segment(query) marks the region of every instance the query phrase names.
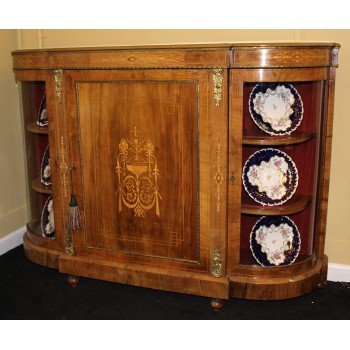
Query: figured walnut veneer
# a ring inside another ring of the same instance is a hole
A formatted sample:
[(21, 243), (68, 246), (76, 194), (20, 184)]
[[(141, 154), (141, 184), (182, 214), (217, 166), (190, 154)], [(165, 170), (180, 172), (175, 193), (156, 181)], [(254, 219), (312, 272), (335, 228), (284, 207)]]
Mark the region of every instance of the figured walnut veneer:
[[(284, 299), (299, 296), (325, 284), (327, 272), (327, 258), (324, 253), (332, 130), (335, 72), (337, 66), (339, 45), (332, 43), (220, 43), (216, 44), (19, 50), (12, 53), (15, 76), (21, 87), (30, 191), (31, 217), (24, 239), (24, 249), (27, 257), (34, 262), (71, 275), (70, 280), (76, 284), (75, 275), (152, 288), (213, 297), (212, 307), (221, 308), (220, 300), (232, 297), (268, 300)], [(289, 151), (298, 162), (300, 181), (295, 197), (283, 205), (267, 208), (251, 201), (242, 188), (242, 168), (248, 156), (261, 147), (276, 147)], [(295, 85), (304, 100), (304, 121), (296, 132), (286, 136), (270, 136), (260, 131), (250, 118), (247, 100), (254, 85), (260, 82), (289, 82)], [(253, 258), (249, 248), (250, 226), (262, 215), (292, 215), (302, 232), (302, 247), (298, 259), (290, 266), (261, 267)], [(49, 240), (41, 236), (40, 219), (42, 205), (49, 194), (53, 195), (56, 239)], [(73, 232), (67, 232), (67, 214), (71, 191), (76, 195), (81, 215), (81, 227)], [(40, 183), (38, 168), (45, 145), (50, 147), (52, 185), (48, 187)], [(44, 92), (47, 100), (48, 128), (36, 126), (37, 110)]]

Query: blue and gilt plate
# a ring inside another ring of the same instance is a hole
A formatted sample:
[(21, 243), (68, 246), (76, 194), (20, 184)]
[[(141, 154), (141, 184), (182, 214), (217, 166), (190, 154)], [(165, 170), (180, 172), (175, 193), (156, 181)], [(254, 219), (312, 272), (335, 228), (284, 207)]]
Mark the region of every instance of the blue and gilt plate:
[(250, 236), (250, 247), (254, 257), (259, 264), (263, 266), (282, 266), (292, 264), (298, 256), (301, 245), (301, 240), (299, 230), (293, 221), (288, 216), (263, 216), (257, 221), (252, 230)]
[(38, 114), (37, 125), (44, 127), (48, 125), (47, 112), (46, 99), (46, 95), (45, 93), (41, 101)]
[(44, 207), (42, 211), (41, 220), (41, 228), (42, 236), (46, 238), (53, 239), (55, 239), (55, 228), (54, 219), (53, 204), (53, 200), (51, 194), (46, 201)]
[(253, 120), (258, 127), (265, 132), (272, 135), (288, 135), (297, 129), (301, 122), (303, 117), (303, 103), (301, 97), (296, 89), (290, 83), (259, 83), (254, 86), (249, 98), (249, 108), (250, 114)]
[(246, 191), (251, 198), (260, 204), (270, 206), (281, 205), (291, 198), (295, 192), (298, 185), (298, 171), (294, 162), (286, 153), (274, 148), (266, 148), (255, 152), (249, 157), (244, 166), (242, 174), (243, 185)]
[(49, 147), (48, 145), (44, 153), (41, 164), (41, 181), (45, 186), (51, 185), (52, 181), (51, 180), (51, 173), (50, 160)]

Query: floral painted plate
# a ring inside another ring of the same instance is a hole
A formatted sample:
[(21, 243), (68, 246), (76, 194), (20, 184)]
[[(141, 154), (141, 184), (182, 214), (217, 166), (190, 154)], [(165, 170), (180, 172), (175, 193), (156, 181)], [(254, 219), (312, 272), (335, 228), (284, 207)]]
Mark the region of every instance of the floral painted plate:
[(53, 239), (55, 239), (55, 229), (54, 218), (53, 205), (53, 201), (52, 196), (49, 196), (46, 202), (42, 211), (41, 222), (41, 228), (42, 236), (46, 238)]
[(47, 114), (46, 103), (46, 94), (44, 94), (44, 95), (41, 102), (38, 114), (37, 126), (38, 125), (42, 127), (49, 125), (48, 124)]
[(253, 89), (249, 98), (249, 108), (250, 114), (253, 120), (258, 127), (265, 132), (272, 135), (285, 135), (290, 134), (297, 129), (301, 122), (303, 117), (303, 103), (301, 97), (296, 89), (290, 83), (258, 83)]
[(253, 256), (260, 265), (265, 266), (280, 266), (292, 264), (296, 259), (300, 251), (301, 241), (299, 230), (293, 221), (288, 216), (263, 216), (257, 221), (252, 230), (250, 236), (250, 246)]
[(47, 146), (42, 159), (41, 168), (41, 182), (46, 185), (46, 186), (51, 185), (51, 173), (50, 162), (49, 147)]
[(245, 163), (242, 176), (244, 188), (251, 198), (263, 205), (273, 206), (283, 204), (292, 197), (298, 185), (298, 171), (292, 159), (285, 153), (277, 149), (271, 148), (262, 149), (252, 154)]

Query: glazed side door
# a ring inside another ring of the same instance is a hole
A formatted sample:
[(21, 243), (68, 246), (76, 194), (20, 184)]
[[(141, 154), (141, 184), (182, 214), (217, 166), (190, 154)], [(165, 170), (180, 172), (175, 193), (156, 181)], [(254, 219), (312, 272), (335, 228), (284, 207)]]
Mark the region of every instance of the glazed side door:
[(65, 71), (67, 121), (69, 125), (71, 162), (74, 166), (72, 190), (76, 193), (81, 212), (82, 222), (81, 229), (74, 232), (74, 249), (76, 255), (97, 257), (101, 259), (145, 264), (161, 268), (184, 269), (208, 274), (219, 277), (225, 272), (226, 194), (227, 72), (223, 70), (200, 69), (150, 70), (113, 70)]

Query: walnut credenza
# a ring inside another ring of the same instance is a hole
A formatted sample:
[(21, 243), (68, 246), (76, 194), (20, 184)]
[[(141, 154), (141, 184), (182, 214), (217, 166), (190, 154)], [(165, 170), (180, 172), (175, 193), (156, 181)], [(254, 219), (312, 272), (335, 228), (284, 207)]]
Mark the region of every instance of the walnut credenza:
[[(330, 163), (335, 75), (339, 45), (331, 43), (281, 43), (229, 44), (20, 50), (13, 52), (13, 69), (21, 89), (31, 214), (24, 240), (25, 255), (32, 261), (70, 275), (70, 282), (76, 282), (75, 275), (152, 288), (224, 299), (231, 297), (268, 300), (286, 299), (298, 296), (325, 285), (327, 274), (327, 258), (324, 254)], [(221, 306), (217, 299), (213, 306)]]

